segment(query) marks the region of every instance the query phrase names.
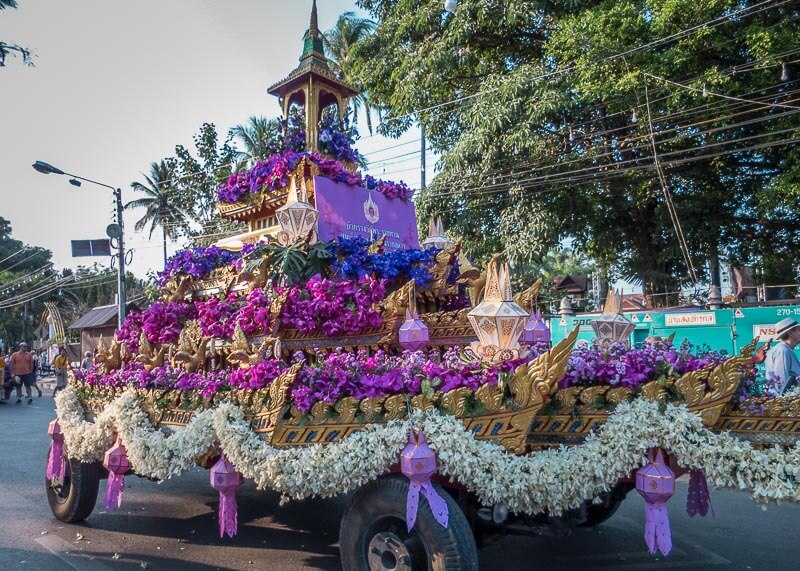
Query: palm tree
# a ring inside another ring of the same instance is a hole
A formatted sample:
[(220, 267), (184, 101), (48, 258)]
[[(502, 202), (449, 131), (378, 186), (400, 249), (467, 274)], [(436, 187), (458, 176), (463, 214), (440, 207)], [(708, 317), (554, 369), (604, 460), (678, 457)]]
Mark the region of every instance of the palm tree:
[[(31, 66), (33, 66), (32, 54), (29, 49), (23, 47), (15, 44), (10, 44), (0, 41), (0, 67), (4, 67), (7, 56), (13, 54), (15, 51), (22, 59), (24, 64)], [(14, 9), (18, 8), (16, 0), (0, 0), (0, 10), (8, 8)]]
[(251, 165), (260, 159), (264, 159), (271, 154), (277, 152), (277, 142), (279, 134), (278, 121), (273, 119), (269, 120), (262, 116), (250, 116), (246, 124), (238, 124), (230, 130), (230, 136), (242, 146), (242, 150), (236, 149), (236, 161), (247, 163)]
[(159, 163), (153, 162), (150, 166), (150, 175), (144, 175), (146, 183), (134, 182), (130, 185), (135, 191), (145, 193), (144, 197), (131, 201), (125, 205), (125, 209), (146, 208), (145, 214), (135, 224), (135, 231), (141, 231), (149, 224), (149, 237), (151, 238), (156, 228), (161, 226), (162, 232), (163, 251), (165, 264), (167, 260), (167, 238), (176, 239), (179, 235), (179, 229), (188, 223), (188, 216), (178, 205), (176, 199), (176, 189), (172, 182), (174, 175), (174, 167), (162, 159)]
[[(372, 33), (376, 27), (376, 23), (370, 19), (358, 17), (354, 12), (346, 12), (340, 15), (334, 28), (324, 33), (323, 38), (325, 49), (333, 71), (341, 76), (345, 75), (350, 52), (354, 45), (361, 41)], [(351, 99), (353, 114), (353, 124), (357, 123), (359, 111), (363, 105), (365, 111), (367, 124), (370, 135), (373, 131), (371, 115), (372, 110), (368, 95), (363, 92)]]

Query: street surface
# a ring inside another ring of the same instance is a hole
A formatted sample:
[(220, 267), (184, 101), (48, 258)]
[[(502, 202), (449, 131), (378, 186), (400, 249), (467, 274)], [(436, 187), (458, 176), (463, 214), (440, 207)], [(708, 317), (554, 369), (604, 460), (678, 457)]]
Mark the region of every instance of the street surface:
[[(278, 494), (259, 492), (249, 483), (239, 489), (239, 535), (233, 539), (219, 539), (216, 517), (217, 494), (209, 485), (207, 472), (198, 470), (161, 484), (129, 476), (121, 511), (107, 514), (102, 507), (103, 482), (96, 510), (83, 525), (67, 525), (53, 518), (47, 502), (44, 484), (45, 455), (48, 447), (47, 424), (54, 417), (51, 390), (46, 389), (44, 398), (34, 400), (33, 405), (0, 404), (0, 570), (95, 571), (144, 568), (158, 570), (338, 569), (338, 525), (347, 499), (296, 501), (280, 507)], [(644, 514), (643, 501), (633, 491), (614, 517), (597, 529), (578, 530), (565, 540), (510, 536), (480, 551), (481, 569), (510, 571), (538, 569), (601, 570), (674, 569), (691, 570), (722, 569), (786, 570), (798, 568), (800, 519), (800, 505), (776, 506), (764, 512), (744, 494), (730, 491), (711, 492), (717, 518), (690, 518), (685, 514), (686, 484), (679, 482), (677, 493), (669, 503), (674, 549), (668, 558), (650, 556), (642, 538)]]

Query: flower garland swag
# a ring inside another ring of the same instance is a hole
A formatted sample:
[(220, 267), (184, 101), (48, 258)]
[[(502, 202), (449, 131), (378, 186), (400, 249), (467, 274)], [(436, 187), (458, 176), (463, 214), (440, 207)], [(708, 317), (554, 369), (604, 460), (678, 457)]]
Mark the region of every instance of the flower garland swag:
[(350, 492), (385, 473), (394, 464), (407, 441), (409, 428), (422, 429), (439, 460), (439, 471), (466, 486), (486, 505), (505, 503), (512, 512), (560, 514), (605, 491), (620, 478), (647, 463), (646, 450), (659, 447), (669, 450), (683, 467), (705, 471), (708, 482), (715, 486), (748, 490), (756, 502), (800, 502), (800, 443), (790, 450), (775, 448), (760, 450), (728, 434), (716, 434), (703, 427), (701, 418), (679, 405), (663, 405), (643, 399), (619, 405), (599, 431), (589, 436), (582, 445), (545, 451), (526, 456), (515, 456), (492, 442), (476, 440), (457, 418), (434, 411), (416, 412), (410, 420), (369, 425), (336, 444), (280, 449), (273, 448), (250, 429), (241, 409), (232, 403), (223, 403), (197, 414), (184, 429), (168, 437), (150, 424), (133, 391), (127, 391), (102, 410), (93, 423), (85, 421), (75, 388), (68, 387), (56, 398), (58, 419), (71, 457), (84, 461), (99, 460), (118, 434), (126, 446), (133, 470), (140, 475), (157, 479), (171, 478), (188, 469), (216, 442), (243, 477), (253, 480), (259, 489), (271, 489), (296, 499), (312, 496), (329, 496)]

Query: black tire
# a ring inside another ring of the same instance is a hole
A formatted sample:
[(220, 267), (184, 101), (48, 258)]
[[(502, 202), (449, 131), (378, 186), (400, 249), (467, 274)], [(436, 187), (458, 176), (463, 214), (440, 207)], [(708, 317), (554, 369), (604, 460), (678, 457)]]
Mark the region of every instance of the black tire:
[(340, 530), (340, 558), (344, 571), (422, 570), (441, 571), (478, 570), (477, 547), (469, 525), (461, 509), (449, 494), (436, 484), (435, 489), (446, 501), (449, 512), (448, 528), (444, 528), (435, 520), (427, 501), (421, 494), (416, 524), (411, 533), (407, 532), (405, 517), (407, 495), (409, 487), (408, 479), (401, 475), (391, 475), (366, 484), (354, 494), (342, 518)]
[(598, 526), (606, 521), (614, 515), (627, 495), (633, 488), (633, 484), (625, 483), (619, 483), (608, 492), (600, 495), (602, 502), (598, 504), (588, 504), (587, 509), (587, 518), (585, 522), (581, 523), (578, 527), (591, 528)]
[(74, 523), (82, 521), (90, 515), (94, 508), (98, 497), (100, 476), (100, 466), (99, 462), (89, 463), (83, 463), (76, 460), (66, 458), (66, 468), (63, 480), (45, 480), (48, 501), (52, 512), (58, 520), (68, 523)]

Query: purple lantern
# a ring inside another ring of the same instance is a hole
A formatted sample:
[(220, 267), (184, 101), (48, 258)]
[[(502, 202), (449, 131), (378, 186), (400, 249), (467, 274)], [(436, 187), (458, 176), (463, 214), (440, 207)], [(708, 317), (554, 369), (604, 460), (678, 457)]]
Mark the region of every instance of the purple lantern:
[(429, 332), (427, 326), (420, 320), (416, 310), (412, 311), (407, 308), (406, 315), (406, 319), (399, 329), (399, 343), (404, 349), (412, 351), (418, 351), (423, 349), (427, 346), (429, 339)]
[(524, 326), (520, 341), (522, 343), (531, 346), (539, 344), (549, 344), (551, 340), (551, 333), (543, 319), (540, 311), (536, 310), (531, 312), (527, 322)]
[(670, 551), (672, 546), (668, 515), (666, 503), (674, 493), (675, 487), (675, 476), (671, 469), (665, 464), (662, 451), (658, 449), (654, 460), (652, 449), (648, 454), (649, 464), (639, 469), (636, 474), (636, 489), (646, 502), (645, 540), (652, 555), (659, 549), (665, 557)]
[(437, 469), (436, 454), (428, 447), (423, 431), (416, 435), (411, 429), (408, 443), (401, 453), (400, 465), (402, 473), (410, 479), (407, 501), (406, 517), (408, 532), (412, 530), (415, 524), (419, 506), (420, 490), (427, 499), (434, 517), (439, 524), (446, 528), (448, 524), (449, 512), (446, 502), (435, 490), (430, 479)]
[(236, 499), (236, 491), (242, 483), (243, 478), (234, 465), (228, 461), (224, 453), (210, 470), (210, 485), (219, 492), (220, 500), (218, 514), (220, 537), (227, 533), (231, 538), (238, 532), (238, 515)]
[(710, 501), (710, 496), (706, 479), (703, 470), (692, 469), (690, 475), (687, 498), (687, 513), (691, 518), (698, 514), (702, 517), (706, 516), (710, 507), (713, 518), (715, 516), (714, 511)]
[(63, 479), (65, 472), (65, 460), (63, 457), (63, 449), (64, 437), (57, 419), (49, 422), (48, 433), (51, 437), (52, 441), (46, 469), (46, 478), (51, 480), (55, 479), (59, 480)]
[(127, 457), (127, 452), (119, 436), (114, 446), (105, 452), (103, 465), (108, 471), (108, 477), (106, 494), (104, 500), (104, 505), (107, 510), (113, 510), (118, 509), (121, 505), (125, 482), (124, 474), (130, 470), (131, 465)]

